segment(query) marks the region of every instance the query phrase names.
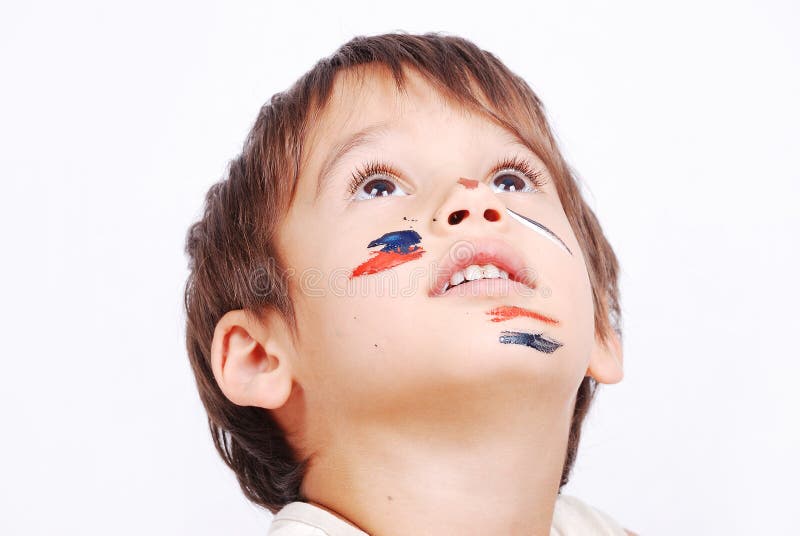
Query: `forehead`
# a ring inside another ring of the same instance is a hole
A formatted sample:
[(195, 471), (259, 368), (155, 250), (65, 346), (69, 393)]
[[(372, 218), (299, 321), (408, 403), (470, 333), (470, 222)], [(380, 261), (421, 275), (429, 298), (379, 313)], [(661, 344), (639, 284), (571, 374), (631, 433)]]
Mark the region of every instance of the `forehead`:
[[(391, 132), (409, 139), (418, 139), (426, 134), (427, 123), (434, 120), (446, 123), (461, 121), (469, 127), (461, 133), (476, 144), (492, 139), (524, 149), (531, 148), (514, 133), (503, 127), (487, 113), (472, 107), (467, 107), (437, 89), (413, 68), (404, 68), (405, 85), (403, 93), (399, 92), (389, 69), (379, 65), (339, 71), (334, 80), (330, 97), (324, 108), (315, 113), (303, 147), (302, 168), (318, 170), (321, 179), (332, 166), (337, 157), (355, 146), (372, 142)], [(480, 91), (473, 94), (485, 106), (489, 108)]]

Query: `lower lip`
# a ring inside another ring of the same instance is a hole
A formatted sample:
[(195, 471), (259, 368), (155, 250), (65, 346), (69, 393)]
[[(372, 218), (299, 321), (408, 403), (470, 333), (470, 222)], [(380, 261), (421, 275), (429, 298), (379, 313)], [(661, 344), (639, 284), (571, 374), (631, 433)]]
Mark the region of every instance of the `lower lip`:
[(534, 292), (532, 288), (519, 282), (508, 279), (498, 278), (492, 278), (490, 279), (482, 279), (466, 282), (450, 288), (445, 292), (438, 296), (443, 297), (489, 297), (498, 296), (505, 297), (511, 295), (532, 296)]

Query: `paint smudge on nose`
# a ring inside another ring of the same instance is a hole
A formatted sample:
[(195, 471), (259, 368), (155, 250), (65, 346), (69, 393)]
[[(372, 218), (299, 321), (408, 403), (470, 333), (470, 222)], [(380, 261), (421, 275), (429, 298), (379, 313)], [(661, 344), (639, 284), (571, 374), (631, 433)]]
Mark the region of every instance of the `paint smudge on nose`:
[(492, 315), (491, 321), (495, 322), (499, 322), (518, 317), (526, 317), (535, 319), (552, 325), (556, 325), (560, 322), (555, 319), (531, 310), (516, 306), (500, 306), (486, 312), (487, 315)]
[(571, 255), (573, 254), (567, 245), (552, 231), (542, 224), (534, 220), (515, 212), (506, 206), (507, 212), (515, 219), (527, 227), (533, 230), (547, 238), (561, 247)]
[(464, 186), (468, 189), (473, 189), (477, 188), (478, 184), (478, 181), (476, 180), (464, 178), (463, 177), (458, 179), (458, 183)]
[(517, 344), (527, 346), (541, 352), (549, 354), (560, 348), (563, 344), (555, 340), (545, 336), (541, 333), (531, 333), (512, 331), (503, 331), (499, 338), (499, 342), (506, 344)]
[(401, 230), (387, 233), (369, 243), (367, 247), (383, 246), (380, 250), (372, 252), (372, 257), (354, 269), (349, 278), (376, 273), (421, 257), (424, 252), (423, 248), (417, 244), (421, 241), (421, 236), (414, 230)]

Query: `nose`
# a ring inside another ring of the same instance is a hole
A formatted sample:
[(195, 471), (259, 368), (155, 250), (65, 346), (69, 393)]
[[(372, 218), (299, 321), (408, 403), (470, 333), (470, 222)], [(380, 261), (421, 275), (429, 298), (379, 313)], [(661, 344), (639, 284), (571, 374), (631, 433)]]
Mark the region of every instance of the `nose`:
[(445, 234), (457, 230), (461, 232), (468, 231), (480, 232), (481, 229), (488, 230), (498, 230), (502, 227), (506, 227), (508, 217), (505, 213), (505, 207), (499, 200), (497, 196), (487, 185), (479, 181), (462, 177), (455, 181), (448, 192), (443, 202), (434, 213), (432, 224), (435, 232)]

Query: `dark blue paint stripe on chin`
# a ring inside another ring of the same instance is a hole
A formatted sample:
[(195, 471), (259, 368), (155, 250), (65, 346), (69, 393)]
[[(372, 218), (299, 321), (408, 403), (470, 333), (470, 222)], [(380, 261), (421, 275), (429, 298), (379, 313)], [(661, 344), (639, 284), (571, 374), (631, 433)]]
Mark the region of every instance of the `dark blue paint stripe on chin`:
[(517, 344), (524, 345), (544, 353), (552, 353), (557, 349), (562, 346), (562, 343), (549, 338), (540, 333), (531, 333), (511, 331), (503, 331), (499, 339), (500, 342), (506, 344)]

